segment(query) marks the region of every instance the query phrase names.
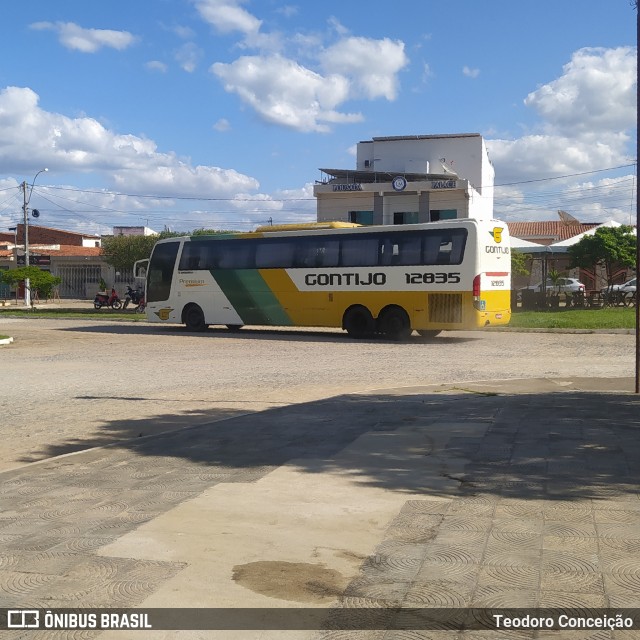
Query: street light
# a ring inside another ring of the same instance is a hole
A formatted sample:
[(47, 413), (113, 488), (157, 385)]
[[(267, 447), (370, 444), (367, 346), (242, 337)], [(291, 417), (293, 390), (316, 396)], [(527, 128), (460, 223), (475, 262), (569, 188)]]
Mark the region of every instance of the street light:
[[(49, 168), (45, 168), (35, 173), (28, 196), (27, 193), (27, 183), (25, 180), (22, 184), (23, 192), (23, 206), (24, 228), (24, 245), (25, 267), (30, 266), (29, 253), (28, 228), (28, 207), (36, 180), (40, 173), (47, 172)], [(25, 283), (24, 296), (24, 302), (26, 306), (30, 306), (31, 301), (30, 288), (30, 279), (27, 277), (24, 282)]]

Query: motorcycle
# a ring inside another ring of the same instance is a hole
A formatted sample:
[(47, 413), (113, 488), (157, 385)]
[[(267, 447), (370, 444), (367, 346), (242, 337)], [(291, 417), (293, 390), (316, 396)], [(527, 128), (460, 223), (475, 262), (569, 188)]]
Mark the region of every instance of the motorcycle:
[(104, 306), (117, 310), (122, 307), (122, 303), (117, 293), (113, 287), (110, 294), (106, 292), (98, 292), (95, 297), (94, 301), (94, 305), (95, 309), (99, 310)]
[(146, 305), (144, 291), (139, 288), (134, 289), (130, 286), (127, 286), (127, 290), (123, 307), (125, 310), (132, 301), (136, 306), (135, 312), (142, 313), (144, 310)]

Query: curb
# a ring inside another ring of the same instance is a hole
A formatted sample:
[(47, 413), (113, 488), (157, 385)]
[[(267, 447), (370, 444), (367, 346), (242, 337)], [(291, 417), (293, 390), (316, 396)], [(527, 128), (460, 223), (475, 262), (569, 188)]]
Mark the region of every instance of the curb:
[(495, 327), (487, 327), (482, 330), (493, 332), (506, 332), (529, 333), (554, 333), (577, 334), (613, 334), (630, 335), (635, 333), (635, 329), (615, 328), (590, 329), (566, 328), (559, 327), (553, 328), (527, 328), (521, 327), (497, 326)]

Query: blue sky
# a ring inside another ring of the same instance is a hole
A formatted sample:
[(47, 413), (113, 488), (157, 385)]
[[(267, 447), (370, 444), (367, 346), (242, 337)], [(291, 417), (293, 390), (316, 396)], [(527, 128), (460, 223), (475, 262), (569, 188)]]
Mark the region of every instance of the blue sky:
[(354, 168), (356, 142), (377, 136), (477, 132), (485, 137), (496, 174), (495, 216), (505, 220), (554, 220), (560, 208), (585, 221), (635, 221), (636, 15), (628, 0), (540, 0), (536, 2), (460, 0), (454, 4), (427, 0), (393, 4), (376, 0), (308, 3), (267, 0), (25, 0), (4, 4), (0, 33), (0, 230), (19, 222), (22, 198), (18, 185), (46, 166), (50, 170), (38, 177), (30, 205), (41, 210), (40, 225), (107, 234), (113, 225), (144, 224), (155, 229), (233, 228), (247, 230), (267, 221), (282, 222), (314, 219), (313, 181), (320, 178), (319, 167)]

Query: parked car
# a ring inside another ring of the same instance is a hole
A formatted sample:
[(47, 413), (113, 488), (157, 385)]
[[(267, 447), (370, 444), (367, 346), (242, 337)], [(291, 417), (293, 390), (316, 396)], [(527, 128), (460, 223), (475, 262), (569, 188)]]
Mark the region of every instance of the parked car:
[[(546, 281), (546, 290), (549, 292), (570, 293), (581, 292), (585, 293), (585, 285), (574, 278), (560, 277), (555, 285), (550, 279)], [(543, 282), (539, 282), (539, 283), (525, 287), (519, 291), (529, 290), (540, 292), (542, 289)]]
[(613, 292), (636, 293), (637, 279), (638, 278), (634, 278), (622, 284), (615, 284), (610, 287), (606, 287), (601, 290), (601, 293), (604, 294), (610, 291)]

